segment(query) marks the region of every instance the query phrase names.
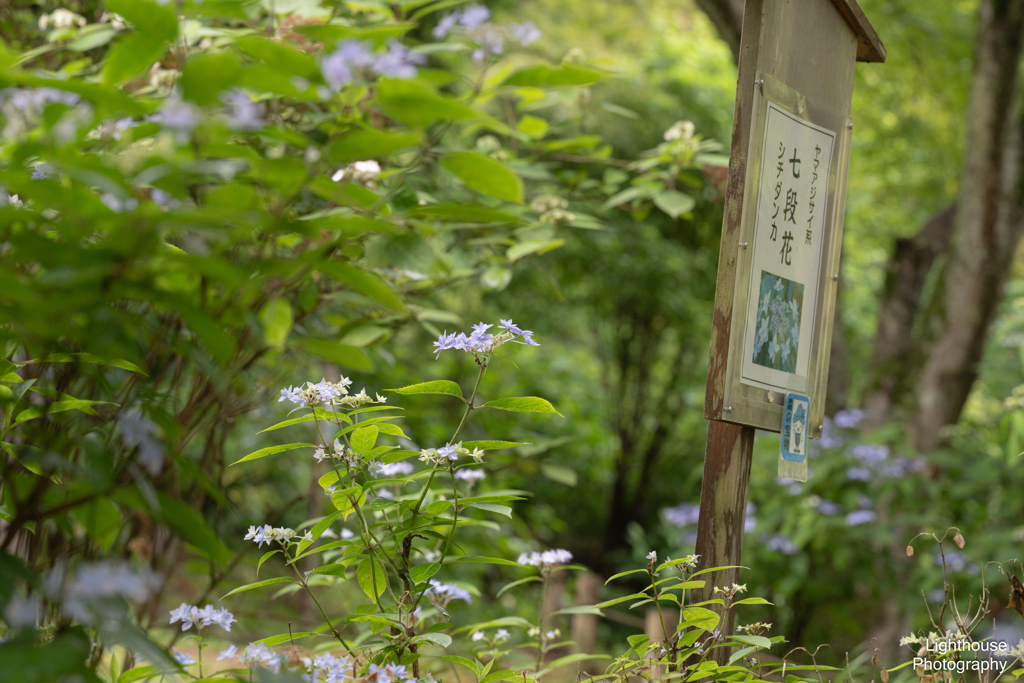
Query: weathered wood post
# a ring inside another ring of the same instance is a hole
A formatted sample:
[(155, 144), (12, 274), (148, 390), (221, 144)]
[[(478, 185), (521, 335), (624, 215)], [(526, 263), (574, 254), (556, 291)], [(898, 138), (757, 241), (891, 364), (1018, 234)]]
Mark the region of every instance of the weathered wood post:
[[(808, 397), (807, 409), (786, 422), (779, 474), (796, 479), (806, 479), (806, 437), (821, 437), (845, 204), (846, 176), (853, 123), (849, 116), (856, 61), (883, 62), (886, 50), (855, 0), (746, 0), (743, 22), (736, 97), (704, 415), (709, 421), (696, 551), (702, 567), (740, 565), (755, 428), (781, 432), (786, 398)], [(710, 599), (712, 587), (740, 583), (736, 569), (711, 574), (703, 595)]]

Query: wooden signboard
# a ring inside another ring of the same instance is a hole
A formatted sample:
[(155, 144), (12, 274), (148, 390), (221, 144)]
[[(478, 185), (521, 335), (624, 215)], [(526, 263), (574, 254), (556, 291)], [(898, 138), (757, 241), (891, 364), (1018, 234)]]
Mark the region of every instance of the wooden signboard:
[[(740, 565), (755, 428), (780, 432), (786, 396), (807, 398), (806, 413), (794, 412), (782, 455), (797, 460), (807, 451), (806, 437), (821, 436), (842, 235), (846, 177), (852, 129), (850, 110), (856, 61), (884, 62), (886, 50), (855, 0), (745, 0), (739, 64), (704, 416), (709, 420), (696, 549), (702, 568)], [(711, 587), (739, 582), (737, 568), (709, 574), (704, 599), (712, 598)], [(726, 648), (714, 654), (720, 662), (728, 658)]]
[(846, 176), (853, 123), (849, 116), (856, 59), (881, 61), (884, 49), (853, 0), (748, 0), (744, 20), (739, 77), (715, 307), (715, 317), (704, 417), (774, 431), (781, 430), (784, 395), (793, 392), (810, 397), (809, 436), (820, 439), (842, 237)]

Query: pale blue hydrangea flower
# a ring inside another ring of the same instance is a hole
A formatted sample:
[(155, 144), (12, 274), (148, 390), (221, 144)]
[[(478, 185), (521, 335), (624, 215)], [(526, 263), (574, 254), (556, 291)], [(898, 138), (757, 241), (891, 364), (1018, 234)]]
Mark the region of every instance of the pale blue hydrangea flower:
[(31, 179), (33, 180), (48, 179), (55, 178), (59, 176), (57, 169), (49, 164), (44, 163), (34, 165)]
[(112, 211), (116, 213), (121, 213), (125, 211), (132, 211), (138, 206), (138, 202), (135, 198), (131, 197), (123, 199), (111, 193), (105, 193), (100, 196), (101, 202), (107, 206)]
[(856, 510), (846, 515), (845, 521), (848, 526), (856, 526), (868, 523), (873, 522), (877, 519), (876, 513), (870, 510)]
[(362, 42), (352, 39), (338, 42), (336, 49), (321, 60), (321, 72), (325, 80), (332, 89), (336, 91), (353, 81), (356, 69), (369, 66), (374, 63), (374, 56), (371, 48), (373, 44), (368, 41)]
[(791, 555), (796, 553), (797, 549), (793, 543), (788, 537), (781, 535), (775, 535), (767, 540), (766, 545), (767, 549), (771, 551), (777, 551), (787, 555)]
[(472, 483), (486, 478), (486, 474), (482, 469), (468, 468), (458, 469), (454, 476), (456, 480), (466, 481)]
[(540, 39), (542, 35), (541, 31), (537, 28), (533, 21), (527, 21), (522, 24), (511, 24), (511, 30), (514, 36), (519, 39), (520, 43), (525, 47)]
[(460, 442), (457, 444), (449, 444), (437, 449), (437, 454), (439, 457), (446, 458), (453, 461), (458, 459), (457, 450), (463, 444)]
[(526, 566), (534, 566), (544, 568), (567, 563), (571, 561), (573, 556), (570, 551), (563, 549), (553, 549), (548, 551), (538, 552), (523, 553), (517, 558), (517, 563)]
[(151, 200), (159, 206), (171, 209), (177, 208), (181, 203), (179, 200), (169, 193), (158, 188), (150, 188), (149, 192)]
[(232, 659), (236, 657), (237, 653), (237, 647), (234, 645), (230, 645), (227, 649), (220, 652), (218, 658), (217, 656), (217, 661), (221, 661), (227, 659)]
[(476, 61), (481, 61), (488, 56), (495, 56), (503, 54), (504, 48), (504, 36), (497, 26), (488, 25), (479, 29), (475, 32), (473, 37), (478, 46), (472, 53), (472, 58)]
[(263, 107), (258, 103), (253, 101), (251, 97), (241, 91), (236, 89), (227, 94), (224, 98), (227, 104), (228, 114), (228, 127), (235, 131), (244, 132), (260, 130), (264, 125), (263, 118)]
[(823, 515), (830, 516), (843, 513), (844, 509), (843, 506), (828, 500), (819, 500), (814, 506), (817, 511)]
[(468, 29), (473, 29), (478, 27), (490, 19), (491, 13), (489, 9), (482, 5), (472, 5), (463, 10), (459, 19), (459, 23), (464, 27)]
[(173, 132), (178, 143), (183, 144), (188, 141), (194, 130), (198, 126), (200, 118), (200, 112), (195, 106), (176, 97), (165, 100), (160, 107), (157, 114), (149, 118), (160, 123), (166, 129)]
[(889, 457), (890, 452), (888, 447), (884, 445), (864, 444), (858, 444), (851, 449), (851, 455), (863, 465), (870, 466), (881, 464)]
[(407, 79), (414, 78), (418, 73), (415, 65), (425, 63), (425, 56), (411, 51), (396, 40), (389, 42), (388, 51), (377, 57), (373, 64), (373, 69), (379, 74), (386, 77), (400, 79)]
[(445, 39), (450, 32), (457, 24), (461, 16), (461, 11), (457, 11), (443, 16), (432, 31), (434, 38), (440, 41)]
[(173, 658), (180, 664), (184, 666), (190, 665), (195, 663), (195, 661), (189, 654), (181, 652), (177, 648), (173, 648)]
[(847, 475), (848, 479), (856, 481), (870, 481), (872, 478), (872, 474), (869, 469), (860, 467), (850, 467), (847, 471)]
[(430, 579), (430, 588), (426, 591), (426, 595), (440, 599), (435, 601), (442, 601), (446, 603), (454, 599), (462, 600), (468, 603), (472, 603), (472, 598), (469, 592), (463, 588), (453, 584), (442, 583), (434, 579)]
[(669, 523), (679, 527), (684, 527), (698, 524), (700, 508), (699, 504), (689, 503), (683, 503), (679, 505), (671, 508), (664, 509), (664, 516)]
[(860, 409), (844, 409), (837, 412), (833, 419), (836, 427), (847, 429), (851, 429), (856, 428), (866, 415), (865, 411)]

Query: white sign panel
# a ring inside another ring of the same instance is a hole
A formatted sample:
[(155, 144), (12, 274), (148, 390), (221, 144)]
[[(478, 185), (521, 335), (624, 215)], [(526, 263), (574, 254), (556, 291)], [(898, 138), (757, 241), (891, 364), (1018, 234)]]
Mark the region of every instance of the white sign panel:
[(836, 133), (797, 117), (768, 101), (754, 226), (749, 296), (742, 357), (741, 383), (759, 387), (807, 393), (808, 377), (823, 252), (828, 184)]

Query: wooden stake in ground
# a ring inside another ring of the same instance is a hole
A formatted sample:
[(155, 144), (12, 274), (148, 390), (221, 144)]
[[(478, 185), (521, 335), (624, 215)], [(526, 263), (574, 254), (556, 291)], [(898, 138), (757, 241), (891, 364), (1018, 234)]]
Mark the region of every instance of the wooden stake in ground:
[[(779, 432), (787, 393), (807, 394), (811, 402), (807, 436), (820, 439), (841, 248), (846, 175), (852, 122), (849, 118), (855, 61), (885, 61), (885, 49), (855, 0), (746, 0), (738, 62), (739, 66), (704, 415), (709, 421), (696, 551), (702, 568), (741, 564), (742, 548), (755, 428)], [(712, 587), (741, 582), (735, 569), (711, 574), (702, 598), (711, 598)], [(721, 648), (715, 656), (723, 662), (729, 654)]]

